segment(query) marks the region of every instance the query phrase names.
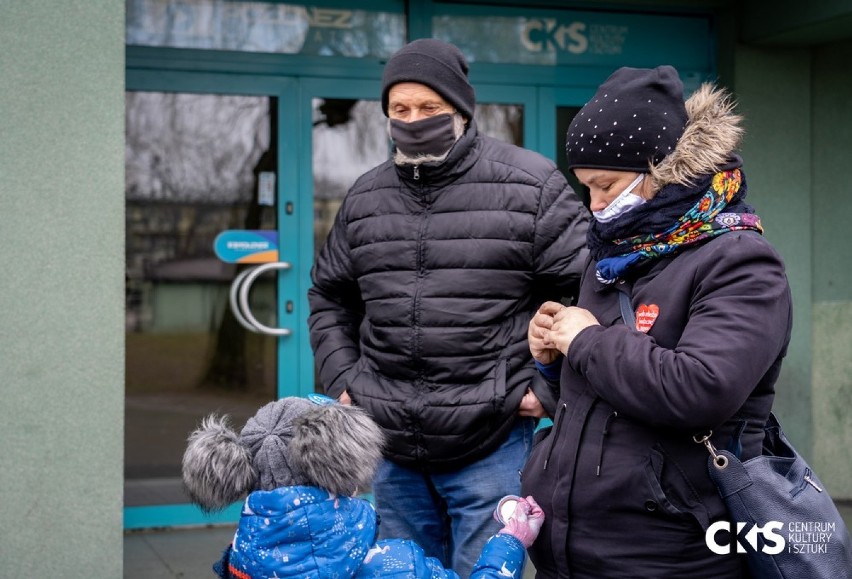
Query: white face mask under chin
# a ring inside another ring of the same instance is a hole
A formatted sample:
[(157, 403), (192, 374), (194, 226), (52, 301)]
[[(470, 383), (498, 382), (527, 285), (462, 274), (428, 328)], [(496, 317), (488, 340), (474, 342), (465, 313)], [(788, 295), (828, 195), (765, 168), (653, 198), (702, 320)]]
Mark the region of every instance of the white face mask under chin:
[(647, 201), (637, 194), (632, 192), (644, 178), (644, 174), (639, 174), (627, 187), (623, 192), (606, 207), (602, 210), (593, 212), (594, 218), (601, 223), (607, 223), (626, 213), (635, 207), (643, 204)]

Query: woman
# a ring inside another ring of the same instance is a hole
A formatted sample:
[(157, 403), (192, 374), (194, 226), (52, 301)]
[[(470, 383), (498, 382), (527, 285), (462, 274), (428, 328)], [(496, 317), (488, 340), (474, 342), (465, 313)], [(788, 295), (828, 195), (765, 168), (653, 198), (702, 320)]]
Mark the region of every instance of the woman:
[(584, 273), (577, 308), (547, 301), (529, 324), (529, 346), (543, 375), (559, 381), (560, 397), (552, 429), (537, 443), (523, 473), (522, 494), (535, 496), (545, 512), (545, 526), (529, 553), (540, 577), (746, 577), (743, 555), (719, 556), (706, 547), (705, 532), (711, 523), (728, 515), (707, 471), (707, 451), (691, 437), (712, 429), (714, 445), (735, 450), (744, 459), (758, 455), (792, 325), (791, 296), (781, 257), (762, 236), (760, 220), (744, 201), (746, 186), (741, 159), (734, 153), (743, 132), (728, 95), (706, 83), (684, 103), (683, 87), (674, 68), (663, 66), (653, 69), (619, 68), (600, 88), (573, 120), (567, 136), (567, 159), (578, 180), (589, 188), (594, 221), (587, 234), (591, 257)]

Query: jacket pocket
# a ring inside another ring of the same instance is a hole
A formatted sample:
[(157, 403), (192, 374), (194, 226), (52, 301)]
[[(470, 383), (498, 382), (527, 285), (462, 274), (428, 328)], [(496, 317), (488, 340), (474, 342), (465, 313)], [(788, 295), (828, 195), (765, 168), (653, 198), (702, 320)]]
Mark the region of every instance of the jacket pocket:
[(504, 408), (506, 398), (509, 369), (509, 359), (501, 358), (497, 363), (495, 367), (494, 386), (493, 401), (495, 412), (501, 413)]
[(534, 433), (533, 440), (533, 448), (542, 442), (549, 436), (553, 429), (553, 424), (545, 427), (540, 428)]
[(675, 461), (671, 460), (661, 445), (657, 444), (652, 448), (645, 467), (645, 475), (648, 486), (648, 494), (645, 499), (644, 506), (645, 510), (651, 513), (658, 512), (674, 520), (689, 524), (697, 524), (702, 530), (706, 531), (710, 523), (708, 512), (699, 495), (685, 474)]
[(363, 392), (362, 384), (366, 367), (366, 361), (364, 357), (361, 357), (347, 370), (343, 373), (336, 384), (343, 384), (345, 390), (356, 405), (359, 403), (360, 396)]

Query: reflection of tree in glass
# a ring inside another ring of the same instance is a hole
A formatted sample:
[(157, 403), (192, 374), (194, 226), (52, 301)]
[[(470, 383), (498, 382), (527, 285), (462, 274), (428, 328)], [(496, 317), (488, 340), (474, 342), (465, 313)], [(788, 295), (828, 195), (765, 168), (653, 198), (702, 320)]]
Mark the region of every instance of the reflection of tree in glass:
[(252, 194), (253, 168), (270, 143), (270, 136), (267, 99), (242, 96), (128, 92), (126, 97), (127, 125), (126, 156), (126, 192), (128, 200), (149, 200), (192, 201), (232, 203), (249, 200)]
[(319, 251), (327, 235), (343, 197), (358, 177), (386, 160), (389, 154), (389, 143), (386, 130), (387, 119), (381, 111), (380, 103), (376, 100), (313, 99), (312, 156), (315, 222), (314, 227), (314, 245), (315, 253)]
[(385, 128), (387, 119), (381, 111), (379, 101), (328, 99), (313, 99), (313, 157), (314, 197), (321, 199), (342, 199), (348, 189), (360, 175), (384, 161), (388, 158), (388, 140)]
[[(224, 229), (269, 229), (275, 227), (275, 207), (260, 206), (257, 197), (258, 174), (263, 171), (277, 173), (276, 100), (265, 97), (130, 92), (126, 97), (126, 199), (128, 211), (127, 274), (129, 287), (148, 281), (173, 281), (199, 284), (217, 284), (227, 281), (226, 268), (213, 255), (213, 239)], [(209, 364), (201, 378), (201, 384), (245, 388), (253, 381), (247, 367), (254, 366), (248, 359), (257, 348), (247, 350), (247, 333), (222, 306), (210, 306), (208, 327), (211, 333)], [(133, 312), (134, 319), (144, 317), (138, 312)]]
[(400, 5), (392, 12), (350, 7), (330, 8), (264, 1), (229, 0), (210, 0), (190, 2), (167, 2), (163, 0), (127, 0), (126, 15), (126, 41), (128, 45), (157, 46), (254, 52), (387, 58), (403, 45), (405, 38), (405, 16)]
[(477, 127), (480, 132), (497, 139), (520, 146), (524, 144), (523, 133), (523, 106), (515, 105), (477, 103), (474, 113)]
[[(233, 315), (223, 315), (221, 320), (209, 360), (208, 368), (201, 382), (202, 386), (215, 386), (229, 388), (236, 386), (241, 389), (247, 389), (251, 386), (248, 371), (253, 362), (247, 354), (247, 331), (238, 323)], [(252, 180), (251, 189), (251, 199), (248, 206), (242, 228), (249, 230), (261, 229), (261, 205), (258, 198), (259, 189), (258, 185), (260, 172), (270, 172), (277, 175), (278, 139), (278, 122), (277, 107), (274, 100), (268, 99), (268, 134), (273, 135), (261, 155), (251, 169)]]

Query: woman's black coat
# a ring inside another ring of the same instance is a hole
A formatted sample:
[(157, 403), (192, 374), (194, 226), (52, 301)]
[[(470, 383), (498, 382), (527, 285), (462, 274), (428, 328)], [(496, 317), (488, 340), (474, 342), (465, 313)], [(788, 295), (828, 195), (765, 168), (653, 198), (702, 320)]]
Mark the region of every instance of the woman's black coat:
[[(596, 279), (593, 262), (585, 273), (578, 305), (591, 311), (602, 325), (583, 329), (572, 342), (562, 366), (560, 397), (553, 427), (536, 445), (522, 475), (522, 493), (533, 495), (546, 512), (545, 527), (530, 552), (539, 577), (581, 578), (622, 577), (740, 577), (741, 558), (715, 555), (706, 547), (704, 533), (711, 523), (727, 515), (723, 504), (708, 475), (708, 452), (691, 437), (711, 429), (716, 447), (726, 448), (735, 430), (743, 426), (741, 456), (746, 459), (760, 454), (764, 425), (773, 401), (774, 387), (790, 337), (792, 320), (791, 295), (782, 260), (769, 243), (756, 232), (731, 232), (669, 258), (662, 258), (622, 283), (604, 285)], [(629, 294), (633, 310), (658, 312), (647, 334), (623, 323), (617, 292)]]

